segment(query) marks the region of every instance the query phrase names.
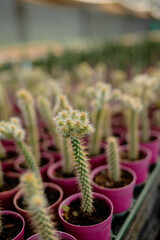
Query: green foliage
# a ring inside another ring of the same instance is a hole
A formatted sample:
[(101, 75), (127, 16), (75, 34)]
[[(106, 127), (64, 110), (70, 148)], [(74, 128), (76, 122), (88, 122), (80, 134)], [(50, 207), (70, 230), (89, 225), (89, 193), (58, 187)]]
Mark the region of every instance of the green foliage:
[(107, 160), (109, 167), (109, 174), (111, 179), (115, 182), (120, 180), (120, 162), (119, 157), (118, 146), (116, 138), (112, 137), (110, 137), (108, 138), (107, 153)]
[(22, 89), (17, 92), (18, 103), (24, 118), (26, 128), (27, 128), (28, 135), (28, 140), (29, 146), (31, 146), (32, 151), (36, 159), (38, 165), (40, 164), (39, 147), (39, 142), (38, 129), (36, 115), (34, 104), (34, 100), (32, 96), (28, 90)]
[(75, 110), (70, 112), (64, 111), (60, 112), (56, 118), (55, 119), (56, 124), (58, 130), (63, 137), (72, 139), (71, 140), (72, 146), (75, 163), (75, 168), (76, 174), (78, 178), (79, 186), (82, 193), (82, 206), (81, 204), (82, 211), (89, 215), (90, 215), (93, 210), (93, 201), (91, 183), (90, 184), (89, 168), (87, 162), (86, 152), (85, 152), (84, 148), (81, 143), (80, 139), (83, 135), (88, 134), (93, 131), (93, 127), (92, 126), (89, 122), (88, 115), (86, 112), (82, 112)]

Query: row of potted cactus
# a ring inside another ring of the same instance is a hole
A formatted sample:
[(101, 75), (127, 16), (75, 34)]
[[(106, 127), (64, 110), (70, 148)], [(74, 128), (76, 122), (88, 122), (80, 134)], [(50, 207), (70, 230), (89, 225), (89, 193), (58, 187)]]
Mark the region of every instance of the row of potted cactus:
[[(25, 219), (27, 231), (31, 231), (30, 220), (30, 214), (32, 223), (40, 234), (42, 239), (75, 239), (83, 240), (99, 238), (103, 240), (109, 240), (111, 236), (111, 223), (113, 214), (125, 212), (131, 207), (134, 187), (145, 183), (148, 177), (149, 165), (158, 162), (159, 138), (157, 133), (150, 134), (149, 113), (154, 114), (149, 108), (150, 102), (158, 100), (156, 91), (159, 86), (159, 78), (143, 74), (134, 78), (130, 85), (125, 84), (119, 89), (113, 89), (110, 84), (103, 82), (94, 83), (96, 87), (90, 87), (92, 79), (86, 77), (86, 83), (79, 82), (65, 91), (71, 93), (75, 91), (75, 96), (69, 95), (73, 108), (64, 94), (65, 86), (60, 87), (53, 80), (47, 79), (46, 86), (42, 85), (42, 89), (38, 86), (29, 88), (32, 78), (23, 83), (28, 85), (26, 89), (18, 90), (17, 95), (18, 105), (14, 104), (14, 110), (18, 117), (11, 117), (9, 112), (6, 118), (4, 105), (1, 112), (0, 132), (2, 165), (0, 173), (0, 184), (1, 188), (0, 197), (2, 208), (8, 210), (16, 209)], [(57, 219), (57, 210), (61, 222), (64, 226), (66, 232), (74, 236), (73, 238), (56, 231), (50, 212), (54, 210)], [(112, 117), (112, 111), (118, 110), (122, 112), (124, 117), (120, 114), (121, 127), (117, 128), (112, 127), (118, 115)], [(84, 102), (82, 109), (87, 109), (91, 114), (91, 122), (87, 111), (74, 110), (80, 103), (82, 98)], [(4, 235), (3, 218), (1, 216), (0, 227), (2, 236)], [(54, 202), (50, 203), (47, 198), (49, 194), (54, 195)], [(10, 190), (5, 186), (13, 182), (16, 187)], [(9, 152), (14, 152), (12, 160), (8, 161)], [(81, 95), (79, 101), (75, 102), (77, 94)], [(30, 239), (38, 239), (38, 235), (30, 237)], [(83, 73), (87, 76), (87, 65)], [(17, 239), (23, 239), (23, 233), (20, 238), (17, 235)], [(17, 186), (20, 178), (21, 184)], [(100, 70), (104, 71), (104, 65)], [(87, 89), (84, 94), (85, 85)], [(10, 104), (6, 100), (6, 105)], [(58, 197), (55, 199), (58, 191)], [(64, 201), (62, 201), (64, 192)]]

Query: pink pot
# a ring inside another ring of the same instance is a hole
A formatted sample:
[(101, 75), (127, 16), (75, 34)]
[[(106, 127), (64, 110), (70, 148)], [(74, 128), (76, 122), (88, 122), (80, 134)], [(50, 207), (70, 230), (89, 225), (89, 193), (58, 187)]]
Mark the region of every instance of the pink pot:
[(12, 146), (16, 148), (16, 146), (14, 140), (1, 140), (2, 143), (4, 147)]
[[(46, 152), (41, 152), (41, 157), (47, 159), (47, 163), (44, 166), (40, 167), (40, 171), (43, 181), (47, 181), (48, 180), (47, 175), (47, 171), (49, 167), (54, 161), (54, 159), (52, 155)], [(25, 157), (21, 156), (14, 162), (14, 167), (17, 172), (21, 174), (27, 171), (27, 168), (23, 168), (21, 167), (23, 162), (24, 162), (24, 158)]]
[(11, 171), (15, 171), (14, 166), (14, 162), (17, 157), (18, 159), (19, 154), (15, 147), (11, 145), (6, 145), (5, 147), (6, 153), (10, 153), (11, 152), (15, 153), (15, 155), (18, 155), (12, 158), (8, 158), (7, 160), (3, 161), (2, 162), (2, 170), (5, 172)]
[[(7, 210), (12, 210), (14, 209), (13, 202), (14, 195), (18, 192), (20, 188), (20, 184), (17, 185), (17, 186), (12, 189), (11, 189), (7, 191), (0, 192), (0, 200), (2, 209)], [(9, 173), (4, 174), (10, 177), (11, 181), (16, 178), (17, 179), (19, 178), (19, 174), (17, 173), (7, 172)]]
[(131, 207), (132, 203), (134, 189), (136, 181), (136, 175), (134, 171), (133, 171), (129, 168), (122, 166), (120, 168), (128, 172), (132, 175), (133, 179), (131, 183), (124, 187), (118, 188), (105, 188), (98, 185), (93, 181), (94, 177), (99, 173), (104, 170), (108, 169), (108, 166), (104, 165), (97, 168), (92, 171), (91, 176), (93, 189), (94, 191), (102, 194), (109, 198), (112, 201), (114, 209), (114, 213), (121, 213), (127, 210)]
[(51, 165), (48, 169), (47, 174), (50, 181), (56, 184), (57, 184), (63, 189), (64, 193), (64, 197), (67, 197), (71, 195), (79, 192), (78, 187), (78, 185), (76, 177), (66, 178), (59, 178), (54, 176), (54, 172), (62, 167), (62, 164), (60, 160), (59, 162), (57, 162)]
[[(148, 177), (148, 172), (149, 168), (150, 160), (152, 156), (152, 154), (150, 150), (143, 146), (140, 146), (140, 151), (144, 154), (144, 158), (140, 160), (132, 161), (126, 161), (122, 160), (121, 162), (123, 166), (129, 167), (131, 169), (135, 172), (137, 176), (136, 185), (140, 185), (146, 182), (146, 181)], [(122, 152), (124, 151), (126, 152), (128, 148), (127, 144), (126, 146), (121, 146), (121, 150)]]
[(152, 135), (155, 139), (152, 141), (144, 143), (140, 143), (141, 146), (144, 146), (150, 150), (151, 150), (152, 154), (152, 156), (150, 160), (150, 164), (153, 164), (157, 162), (158, 160), (160, 141), (160, 133), (155, 131), (151, 131), (151, 137)]
[(61, 153), (58, 151), (53, 151), (50, 149), (53, 145), (53, 148), (55, 144), (54, 140), (48, 140), (44, 142), (41, 147), (42, 150), (49, 153), (54, 157), (55, 161), (56, 162), (61, 160), (62, 158)]
[(65, 228), (66, 232), (70, 233), (72, 235), (79, 240), (110, 240), (111, 238), (111, 225), (113, 210), (113, 205), (111, 201), (105, 196), (101, 194), (97, 193), (93, 193), (93, 196), (96, 198), (102, 199), (106, 201), (106, 203), (110, 206), (111, 212), (110, 216), (107, 219), (100, 223), (94, 225), (86, 226), (73, 225), (73, 224), (67, 222), (63, 217), (63, 211), (62, 207), (65, 205), (69, 206), (71, 202), (79, 198), (81, 198), (81, 193), (77, 193), (67, 198), (60, 204), (59, 209), (59, 215), (62, 222)]
[[(57, 231), (55, 232), (59, 235), (60, 239), (71, 240), (76, 240), (76, 238), (75, 238), (69, 234), (64, 232)], [(28, 240), (39, 240), (39, 234), (36, 234), (27, 239)]]
[(18, 235), (13, 238), (12, 240), (23, 240), (24, 238), (24, 232), (25, 226), (25, 222), (22, 216), (19, 214), (15, 212), (11, 211), (2, 211), (1, 210), (0, 215), (2, 214), (5, 215), (3, 214), (13, 216), (15, 219), (15, 223), (18, 218), (20, 219), (22, 223), (22, 227)]
[[(23, 189), (22, 189), (18, 191), (14, 197), (13, 202), (15, 208), (17, 212), (23, 216), (26, 222), (28, 230), (29, 228), (30, 230), (30, 215), (29, 211), (21, 208), (18, 204), (18, 200), (23, 196), (23, 191), (24, 193)], [(59, 206), (62, 201), (63, 197), (63, 191), (60, 186), (57, 185), (52, 183), (44, 183), (44, 187), (47, 188), (45, 187), (50, 187), (51, 189), (59, 191), (59, 197), (57, 201), (53, 204), (48, 207), (47, 206), (47, 210), (54, 210), (56, 212)]]

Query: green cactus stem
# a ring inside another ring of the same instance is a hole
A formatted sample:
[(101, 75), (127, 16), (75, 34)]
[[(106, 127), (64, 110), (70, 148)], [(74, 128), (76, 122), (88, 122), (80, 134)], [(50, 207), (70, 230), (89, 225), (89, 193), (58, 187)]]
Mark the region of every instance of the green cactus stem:
[(0, 142), (0, 159), (2, 159), (6, 157), (7, 156), (6, 151), (1, 141)]
[(25, 174), (21, 177), (22, 186), (24, 190), (24, 198), (29, 210), (31, 214), (33, 225), (41, 236), (43, 240), (56, 240), (60, 239), (56, 236), (54, 228), (54, 224), (51, 220), (51, 218), (49, 214), (46, 209), (48, 202), (47, 204), (47, 199), (45, 198), (43, 190), (42, 191), (43, 186), (39, 183), (39, 179), (34, 175), (35, 174), (30, 172)]
[(134, 160), (138, 159), (139, 155), (139, 118), (139, 114), (142, 110), (142, 105), (139, 98), (135, 98), (130, 96), (131, 95), (124, 94), (121, 98), (122, 102), (127, 108), (126, 117), (127, 115), (127, 125), (128, 131), (127, 136), (127, 140), (129, 148), (128, 151), (128, 155), (129, 159)]
[(17, 92), (18, 103), (22, 112), (25, 123), (27, 129), (28, 135), (28, 143), (31, 148), (32, 152), (36, 159), (38, 166), (40, 163), (39, 144), (39, 140), (37, 123), (36, 114), (34, 104), (34, 100), (31, 94), (27, 90), (23, 89)]
[(0, 124), (0, 139), (14, 140), (17, 145), (22, 153), (25, 159), (25, 162), (30, 170), (32, 171), (41, 179), (36, 159), (35, 158), (32, 153), (27, 146), (24, 141), (25, 133), (23, 129), (21, 127), (20, 122), (18, 118), (11, 118), (11, 120), (9, 121), (1, 121)]
[(71, 112), (63, 111), (59, 113), (55, 120), (57, 127), (58, 130), (63, 137), (72, 139), (71, 140), (72, 146), (75, 163), (75, 169), (78, 180), (79, 186), (82, 193), (82, 202), (81, 207), (82, 211), (88, 215), (92, 214), (93, 208), (93, 200), (91, 184), (90, 182), (88, 162), (84, 148), (80, 140), (80, 137), (93, 131), (93, 128), (91, 124), (89, 124), (88, 114), (85, 112), (76, 111), (76, 110)]
[(107, 155), (107, 159), (109, 167), (109, 175), (111, 179), (115, 182), (119, 181), (120, 179), (120, 162), (118, 148), (118, 144), (116, 138), (112, 137), (110, 137), (108, 138)]
[(9, 102), (9, 101), (5, 87), (1, 84), (0, 85), (0, 116), (1, 120), (8, 120), (10, 118), (11, 114), (11, 108)]
[(4, 183), (3, 174), (1, 163), (0, 161), (0, 188), (2, 188)]
[(110, 136), (112, 136), (112, 132), (111, 121), (112, 112), (111, 114), (111, 108), (109, 104), (106, 104), (104, 108), (104, 112), (103, 113), (104, 115), (103, 120), (104, 118), (103, 123), (103, 135), (104, 139), (106, 139)]

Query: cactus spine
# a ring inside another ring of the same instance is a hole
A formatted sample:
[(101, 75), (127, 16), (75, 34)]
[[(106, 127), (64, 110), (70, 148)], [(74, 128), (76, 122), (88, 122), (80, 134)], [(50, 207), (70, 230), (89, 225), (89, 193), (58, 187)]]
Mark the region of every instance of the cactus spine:
[(36, 159), (38, 165), (40, 164), (39, 147), (39, 139), (38, 134), (37, 123), (36, 114), (34, 106), (34, 100), (31, 94), (27, 90), (23, 89), (21, 91), (20, 89), (17, 93), (18, 102), (22, 112), (26, 127), (27, 127), (28, 133), (28, 143), (32, 150), (32, 152)]
[(118, 150), (118, 146), (116, 138), (112, 137), (109, 137), (108, 139), (107, 154), (107, 158), (109, 166), (109, 175), (111, 179), (115, 182), (119, 181), (120, 179), (120, 163)]
[(41, 185), (40, 187), (38, 181), (33, 173), (26, 173), (28, 174), (24, 174), (21, 180), (24, 191), (25, 200), (28, 206), (28, 208), (31, 212), (31, 215), (33, 220), (33, 224), (35, 227), (37, 231), (41, 236), (43, 240), (57, 240), (60, 239), (56, 236), (54, 228), (54, 224), (51, 220), (51, 218), (46, 209), (47, 204), (47, 200), (46, 200), (42, 190), (42, 189)]
[(74, 110), (76, 111), (69, 112), (63, 111), (59, 113), (55, 120), (57, 127), (58, 131), (62, 134), (63, 137), (70, 138), (71, 140), (73, 152), (75, 163), (75, 170), (79, 181), (78, 181), (80, 189), (82, 193), (82, 202), (81, 207), (82, 211), (89, 215), (92, 213), (93, 209), (93, 202), (92, 191), (89, 174), (89, 169), (87, 161), (86, 153), (82, 144), (80, 140), (80, 137), (93, 131), (93, 128), (91, 124), (89, 124), (88, 114), (86, 112), (82, 112), (78, 111)]

